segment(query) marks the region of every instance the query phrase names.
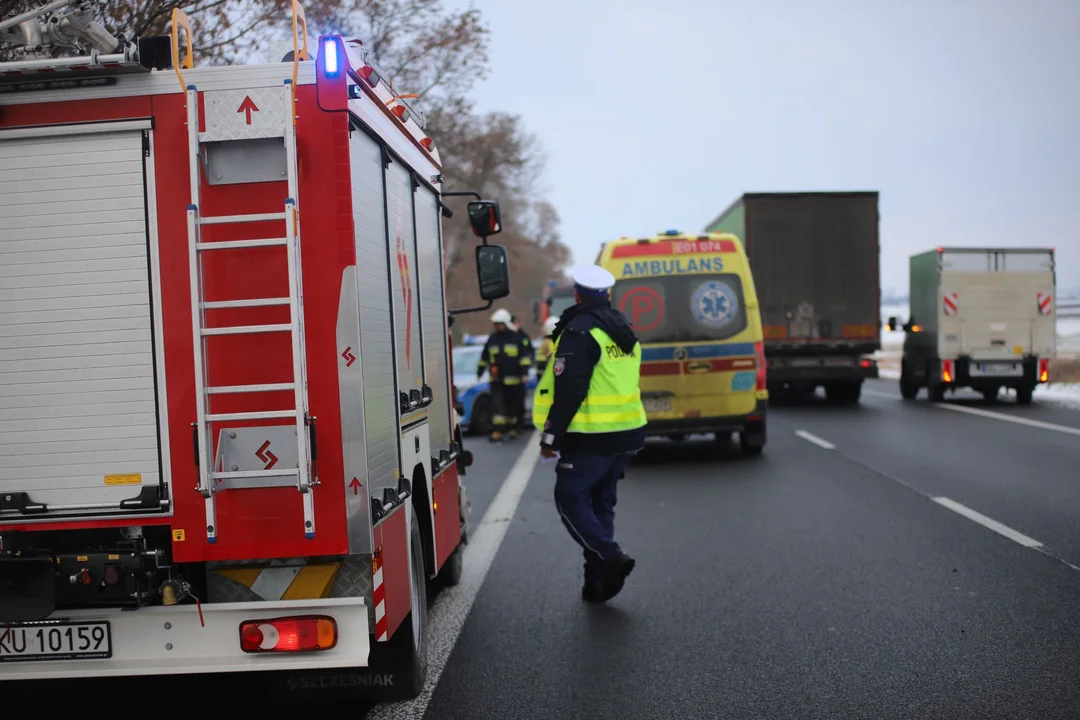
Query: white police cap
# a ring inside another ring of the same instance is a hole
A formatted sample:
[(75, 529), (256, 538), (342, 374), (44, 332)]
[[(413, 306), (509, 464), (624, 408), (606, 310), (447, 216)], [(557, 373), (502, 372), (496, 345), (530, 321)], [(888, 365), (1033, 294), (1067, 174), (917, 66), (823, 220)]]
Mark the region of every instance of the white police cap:
[(572, 275), (573, 280), (576, 285), (582, 288), (596, 292), (604, 292), (612, 288), (615, 282), (615, 277), (608, 270), (596, 265), (579, 266), (573, 270)]

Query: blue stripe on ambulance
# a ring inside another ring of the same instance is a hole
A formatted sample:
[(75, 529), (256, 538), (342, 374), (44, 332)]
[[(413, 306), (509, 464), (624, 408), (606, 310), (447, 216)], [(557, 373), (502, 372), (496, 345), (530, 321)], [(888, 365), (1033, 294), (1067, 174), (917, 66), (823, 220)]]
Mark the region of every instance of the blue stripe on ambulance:
[[(685, 359), (704, 359), (741, 356), (755, 356), (755, 343), (717, 343), (715, 344), (689, 345), (682, 346), (686, 353)], [(670, 346), (668, 347), (645, 347), (642, 351), (642, 361), (652, 361), (675, 360), (675, 352), (678, 346)]]

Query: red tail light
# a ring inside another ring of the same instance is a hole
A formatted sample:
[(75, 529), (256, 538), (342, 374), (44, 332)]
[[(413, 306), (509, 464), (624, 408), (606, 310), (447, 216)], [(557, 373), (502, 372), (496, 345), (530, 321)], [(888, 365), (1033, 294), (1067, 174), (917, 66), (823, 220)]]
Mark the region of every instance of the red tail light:
[(1039, 361), (1039, 383), (1045, 383), (1049, 381), (1049, 367), (1050, 363), (1049, 359), (1041, 358)]
[(763, 341), (755, 343), (755, 353), (757, 361), (756, 390), (761, 391), (766, 390), (766, 361)]
[(952, 383), (954, 379), (954, 370), (953, 372), (954, 365), (952, 360), (942, 360), (942, 380), (946, 383)]
[(866, 369), (871, 367), (871, 359), (864, 358), (860, 360), (860, 368)]
[(337, 640), (337, 625), (333, 618), (322, 616), (307, 616), (248, 621), (241, 624), (239, 630), (240, 644), (243, 651), (251, 653), (280, 652), (307, 652), (327, 650), (335, 647)]

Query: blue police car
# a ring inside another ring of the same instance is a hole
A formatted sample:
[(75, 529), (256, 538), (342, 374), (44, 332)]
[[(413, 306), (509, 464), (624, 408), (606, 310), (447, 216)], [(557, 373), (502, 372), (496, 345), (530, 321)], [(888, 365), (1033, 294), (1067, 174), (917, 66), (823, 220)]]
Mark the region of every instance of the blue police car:
[[(457, 407), (459, 415), (459, 423), (464, 433), (475, 434), (490, 434), (492, 427), (493, 408), (488, 375), (486, 371), (480, 379), (475, 376), (486, 336), (478, 344), (468, 344), (454, 347), (452, 353), (454, 376), (454, 384), (457, 390)], [(531, 415), (533, 394), (538, 381), (534, 370), (529, 376), (526, 386), (526, 394), (525, 401), (527, 422)], [(476, 342), (479, 338), (466, 337), (466, 342)], [(539, 342), (534, 340), (534, 347), (538, 347)]]

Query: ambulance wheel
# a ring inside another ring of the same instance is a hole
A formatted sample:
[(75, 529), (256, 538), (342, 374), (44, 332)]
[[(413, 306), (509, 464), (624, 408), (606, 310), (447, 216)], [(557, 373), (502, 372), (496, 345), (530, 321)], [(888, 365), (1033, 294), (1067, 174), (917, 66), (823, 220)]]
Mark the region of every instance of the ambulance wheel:
[(757, 456), (762, 454), (766, 441), (766, 429), (763, 422), (742, 429), (739, 433), (739, 440), (740, 448), (745, 455), (750, 456)]
[(372, 667), (387, 668), (386, 672), (392, 673), (393, 683), (380, 694), (380, 699), (391, 700), (410, 700), (419, 696), (426, 681), (428, 669), (428, 596), (422, 543), (417, 516), (411, 502), (407, 510), (410, 514), (411, 533), (410, 540), (410, 612), (388, 642), (374, 642), (372, 650)]

